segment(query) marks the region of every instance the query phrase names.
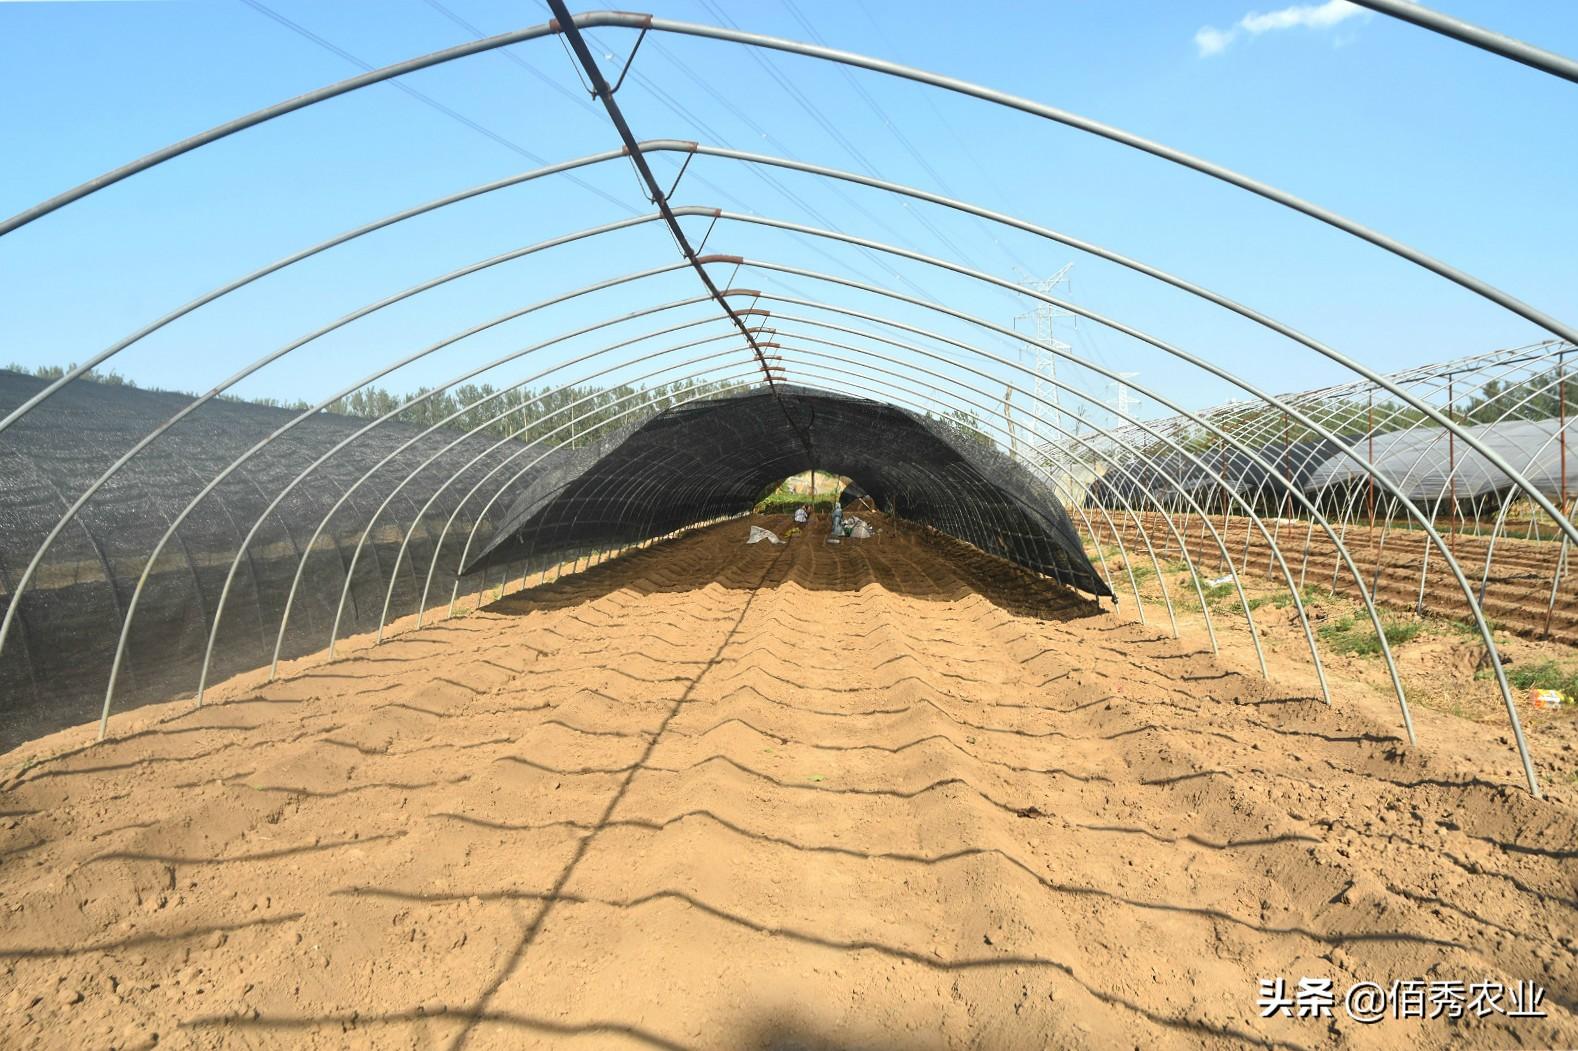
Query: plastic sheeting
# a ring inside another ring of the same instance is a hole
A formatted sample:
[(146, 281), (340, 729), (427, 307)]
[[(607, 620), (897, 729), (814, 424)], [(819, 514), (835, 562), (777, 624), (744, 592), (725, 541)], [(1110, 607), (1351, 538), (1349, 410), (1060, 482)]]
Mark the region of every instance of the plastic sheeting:
[[(877, 402), (779, 385), (783, 409), (763, 390), (673, 408), (637, 427), (583, 448), (556, 450), (504, 518), (493, 542), (466, 567), (468, 573), (519, 560), (540, 560), (545, 554), (619, 546), (715, 517), (747, 511), (766, 484), (811, 469), (855, 478), (877, 507), (934, 528), (1094, 595), (1111, 594), (1087, 559), (1072, 523), (1049, 489), (992, 446), (938, 422)], [(801, 438), (809, 436), (814, 462)]]
[(1298, 486), (1304, 487), (1317, 467), (1336, 451), (1336, 444), (1323, 440), (1305, 440), (1261, 446), (1252, 453), (1240, 448), (1208, 447), (1197, 450), (1198, 465), (1175, 451), (1148, 461), (1132, 457), (1117, 459), (1123, 470), (1111, 466), (1090, 488), (1087, 506), (1121, 507), (1120, 497), (1135, 505), (1135, 510), (1145, 510), (1151, 497), (1171, 507), (1180, 499), (1180, 490), (1197, 500), (1210, 500), (1222, 487), (1206, 468), (1227, 481), (1232, 489), (1265, 511), (1285, 504), (1288, 488), (1255, 461), (1256, 456)]
[[(1433, 502), (1440, 498), (1466, 501), (1509, 490), (1513, 483), (1507, 475), (1460, 440), (1449, 440), (1449, 432), (1438, 428), (1420, 428), (1374, 435), (1372, 454), (1369, 440), (1362, 436), (1351, 439), (1351, 446), (1363, 461), (1372, 459), (1376, 469), (1413, 501)], [(1548, 497), (1558, 498), (1562, 490), (1562, 446), (1558, 419), (1530, 421), (1510, 421), (1470, 426), (1465, 430), (1496, 453)], [(1364, 481), (1368, 476), (1360, 464), (1335, 453), (1314, 470), (1305, 486), (1311, 491)], [(1578, 466), (1577, 450), (1567, 450), (1568, 493), (1578, 479), (1573, 472)], [(1578, 438), (1570, 418), (1567, 422), (1567, 444), (1572, 445)]]

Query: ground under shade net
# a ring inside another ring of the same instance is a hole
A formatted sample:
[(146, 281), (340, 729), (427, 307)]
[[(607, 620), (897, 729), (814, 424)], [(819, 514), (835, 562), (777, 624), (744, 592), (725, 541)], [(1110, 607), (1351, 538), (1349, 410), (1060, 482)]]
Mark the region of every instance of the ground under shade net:
[(947, 425), (883, 403), (780, 385), (776, 393), (760, 390), (673, 408), (629, 431), (581, 448), (555, 450), (504, 517), (492, 543), (465, 568), (468, 574), (498, 566), (542, 561), (544, 555), (628, 544), (699, 521), (748, 510), (766, 485), (813, 468), (854, 478), (880, 510), (928, 526), (1098, 597), (1112, 594), (1087, 559), (1075, 529), (1052, 491), (985, 441)]
[[(201, 710), (184, 703), (132, 713), (106, 744), (58, 755), (87, 734), (7, 756), (6, 772), (39, 759), (3, 787), (0, 1043), (20, 1051), (120, 1047), (197, 1048), (518, 1051), (1005, 1051), (1023, 1048), (1568, 1048), (1578, 1044), (1574, 810), (1484, 778), (1484, 760), (1403, 747), (1388, 696), (1366, 714), (1346, 695), (1336, 707), (1254, 675), (1247, 640), (1222, 664), (1198, 637), (1182, 643), (946, 538), (891, 527), (864, 544), (741, 545), (751, 522), (738, 520), (676, 539), (266, 685), (224, 685)], [(1258, 979), (1309, 975), (1343, 988), (1358, 980), (1540, 981), (1551, 1017), (1384, 1022), (1259, 1017)], [(1442, 741), (1484, 737), (1484, 728), (1462, 721)]]

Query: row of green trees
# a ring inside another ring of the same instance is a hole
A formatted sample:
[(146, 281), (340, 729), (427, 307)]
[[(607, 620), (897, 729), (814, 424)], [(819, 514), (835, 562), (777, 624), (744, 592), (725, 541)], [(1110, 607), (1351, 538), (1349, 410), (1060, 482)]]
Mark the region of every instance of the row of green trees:
[[(721, 382), (691, 380), (645, 387), (584, 385), (567, 388), (520, 388), (503, 392), (489, 383), (467, 384), (444, 390), (421, 387), (404, 395), (379, 387), (366, 387), (333, 403), (324, 411), (367, 420), (394, 413), (397, 420), (424, 428), (436, 424), (464, 433), (475, 429), (494, 437), (516, 437), (524, 441), (542, 438), (546, 444), (579, 446), (595, 440), (627, 423), (635, 423), (681, 402), (718, 393), (729, 385)], [(221, 400), (298, 411), (311, 407), (307, 401), (220, 395)], [(59, 379), (77, 365), (30, 367), (12, 363), (6, 369), (48, 381)], [(90, 370), (79, 378), (104, 385), (138, 388), (136, 383), (117, 372)]]
[[(1456, 396), (1452, 405), (1437, 408), (1460, 425), (1555, 419), (1563, 415), (1563, 398), (1567, 418), (1578, 416), (1578, 372), (1568, 365), (1565, 377), (1556, 366), (1511, 382), (1493, 379)], [(1423, 412), (1387, 398), (1377, 397), (1372, 404), (1368, 398), (1351, 399), (1334, 406), (1327, 404), (1300, 405), (1300, 409), (1314, 416), (1327, 430), (1350, 442), (1372, 433), (1379, 435), (1411, 428), (1425, 420)], [(1257, 434), (1264, 445), (1294, 444), (1319, 438), (1315, 432), (1273, 407), (1247, 403), (1241, 408), (1218, 409), (1205, 416), (1213, 425), (1230, 435)], [(1222, 440), (1192, 424), (1173, 423), (1169, 436), (1191, 452), (1198, 453), (1221, 448)], [(1169, 452), (1162, 443), (1153, 443), (1149, 452), (1161, 457)]]
[(541, 438), (548, 444), (578, 446), (593, 442), (629, 423), (634, 423), (680, 403), (718, 393), (730, 385), (721, 382), (689, 380), (643, 387), (624, 384), (608, 387), (590, 385), (561, 388), (521, 388), (501, 391), (490, 384), (467, 384), (437, 392), (425, 387), (403, 396), (378, 387), (362, 389), (332, 405), (330, 412), (371, 419), (399, 410), (396, 419), (423, 427), (441, 423), (448, 429), (529, 440)]
[[(586, 433), (625, 411), (641, 405), (645, 411), (631, 412), (625, 419), (634, 420), (663, 410), (681, 401), (718, 392), (724, 385), (717, 382), (686, 381), (649, 387), (584, 385), (568, 388), (521, 388), (502, 393), (490, 384), (466, 384), (438, 391), (424, 387), (403, 395), (375, 386), (361, 389), (331, 405), (327, 411), (351, 417), (376, 418), (397, 410), (399, 421), (425, 427), (444, 421), (447, 428), (467, 432), (477, 428), (497, 437), (516, 435), (527, 441), (541, 437), (551, 444), (581, 445), (604, 432)], [(1493, 379), (1469, 395), (1457, 399), (1450, 416), (1463, 423), (1550, 419), (1561, 415), (1563, 393), (1568, 416), (1578, 415), (1578, 377), (1568, 376), (1564, 385), (1555, 367), (1510, 383)], [(1377, 434), (1409, 428), (1424, 419), (1419, 411), (1388, 400), (1365, 400), (1320, 407), (1323, 426), (1346, 439), (1366, 435), (1372, 428)], [(1245, 404), (1243, 408), (1212, 412), (1211, 422), (1229, 434), (1256, 433), (1266, 436), (1268, 445), (1312, 439), (1315, 433), (1273, 408)], [(959, 440), (993, 446), (974, 411), (958, 410), (932, 418), (946, 425)], [(1217, 448), (1221, 440), (1192, 426), (1173, 437), (1194, 453)], [(13, 363), (7, 369), (46, 380), (57, 380), (76, 365), (29, 367)], [(226, 400), (299, 411), (310, 407), (307, 401), (219, 396)], [(81, 377), (95, 383), (136, 388), (138, 384), (117, 372), (90, 370)]]

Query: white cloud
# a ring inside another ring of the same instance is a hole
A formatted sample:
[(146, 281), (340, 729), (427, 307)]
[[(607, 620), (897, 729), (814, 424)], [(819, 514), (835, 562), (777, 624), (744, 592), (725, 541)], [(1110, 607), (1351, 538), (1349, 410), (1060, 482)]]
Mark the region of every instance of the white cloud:
[(1346, 0), (1326, 0), (1322, 3), (1295, 5), (1269, 12), (1250, 12), (1229, 28), (1202, 27), (1193, 38), (1200, 57), (1211, 57), (1225, 51), (1241, 33), (1253, 36), (1268, 32), (1299, 28), (1318, 30), (1328, 29), (1365, 12), (1363, 8)]
[(1297, 5), (1267, 13), (1249, 13), (1239, 23), (1242, 28), (1251, 34), (1298, 27), (1321, 29), (1335, 25), (1362, 12), (1362, 8), (1346, 0), (1328, 0), (1318, 5)]
[(1229, 46), (1235, 35), (1235, 31), (1230, 29), (1225, 31), (1209, 27), (1203, 27), (1195, 33), (1194, 41), (1201, 56), (1208, 57), (1219, 53)]

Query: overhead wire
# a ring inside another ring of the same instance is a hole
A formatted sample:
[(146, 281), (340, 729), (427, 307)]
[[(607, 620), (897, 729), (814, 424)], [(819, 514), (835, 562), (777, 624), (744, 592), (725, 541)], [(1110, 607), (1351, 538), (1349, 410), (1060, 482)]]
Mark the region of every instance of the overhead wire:
[[(847, 67), (839, 66), (837, 70), (848, 85), (865, 103), (905, 150), (927, 173), (939, 189), (950, 197), (957, 197), (946, 181), (914, 144), (899, 125), (866, 89), (860, 79)], [(914, 210), (912, 214), (958, 257), (979, 269), (979, 264), (960, 248), (920, 210)], [(827, 46), (827, 42), (810, 20), (805, 17), (794, 0), (781, 0), (788, 11), (816, 43)], [(1001, 247), (1001, 241), (988, 233), (984, 220), (971, 216), (975, 228)], [(881, 178), (867, 162), (868, 174)], [(1005, 290), (997, 289), (1004, 297), (1015, 298)], [(908, 202), (902, 202), (906, 210), (910, 210)]]
[[(932, 177), (948, 196), (959, 197), (902, 130), (848, 68), (841, 66), (837, 70), (853, 91), (860, 96), (905, 149)], [(871, 177), (882, 178), (881, 174), (858, 147), (839, 131), (834, 123), (826, 119), (815, 105), (774, 70), (769, 57), (756, 55), (758, 61), (784, 85)], [(976, 269), (984, 269), (972, 255), (966, 252), (936, 226), (923, 211), (911, 209), (907, 202), (902, 202), (907, 212), (929, 230), (957, 258)], [(973, 221), (978, 229), (1016, 266), (1028, 276), (1035, 272), (1030, 265), (1010, 250), (977, 216)], [(782, 0), (790, 13), (811, 36), (815, 42), (827, 46), (826, 40), (791, 0)], [(1005, 288), (994, 286), (991, 291), (1020, 310), (1025, 306), (1024, 300)], [(734, 25), (715, 0), (700, 0), (714, 15), (726, 24)], [(1019, 355), (1024, 349), (995, 336), (993, 341)], [(901, 242), (915, 248), (914, 243), (905, 237)], [(964, 152), (973, 156), (973, 152), (965, 147)]]
[[(729, 112), (776, 148), (782, 155), (794, 158), (795, 153), (705, 80), (700, 78), (659, 41), (654, 41), (652, 45), (657, 52)], [(832, 225), (831, 219), (775, 175), (752, 165), (750, 170), (756, 178), (772, 187), (786, 199), (819, 222)], [(875, 253), (861, 248), (860, 254), (872, 264), (902, 283), (917, 295), (936, 302), (936, 297)], [(659, 87), (651, 78), (634, 71), (631, 77), (677, 113), (683, 109), (673, 96)], [(869, 217), (896, 238), (904, 239), (904, 234), (877, 216)], [(730, 140), (713, 129), (707, 133), (725, 147), (734, 148)], [(852, 199), (838, 187), (831, 187), (834, 193), (853, 207), (858, 207)], [(692, 121), (705, 130), (708, 126), (692, 117)]]
[[(549, 74), (534, 65), (513, 50), (505, 48), (496, 50), (495, 54), (524, 70), (552, 90), (587, 112), (594, 114), (598, 112), (588, 99), (571, 91)], [(456, 13), (438, 0), (423, 0), (427, 5), (477, 38), (482, 39), (488, 35), (477, 26)]]
[[(806, 96), (794, 82), (780, 71), (772, 58), (750, 48), (747, 52), (758, 64), (784, 91), (809, 116), (871, 176), (880, 177), (879, 173), (862, 151), (848, 139), (814, 102)], [(730, 109), (792, 159), (796, 159), (780, 141), (730, 103), (724, 102)], [(879, 217), (870, 217), (907, 247), (919, 250), (919, 246), (903, 231), (894, 228)], [(735, 28), (739, 26), (724, 10), (711, 0), (699, 0), (722, 24)], [(834, 192), (854, 207), (859, 207), (846, 193), (835, 187)], [(725, 101), (713, 88), (709, 90), (721, 101)], [(955, 246), (949, 245), (950, 250), (957, 250)]]
[[(457, 122), (539, 166), (548, 164), (546, 159), (527, 148), (398, 79), (391, 79), (388, 84)], [(259, 0), (240, 0), (258, 12), (340, 58), (366, 72), (374, 72), (374, 66), (302, 25), (275, 11)], [(565, 174), (564, 179), (614, 205), (627, 214), (636, 215), (639, 211), (623, 201), (575, 175)]]
[[(686, 120), (710, 139), (728, 148), (735, 148), (728, 139), (650, 78), (632, 70), (631, 79), (677, 115)], [(748, 167), (757, 178), (779, 192), (785, 198), (822, 222), (830, 222), (827, 218), (770, 172), (756, 164)], [(688, 175), (722, 198), (736, 203), (742, 210), (752, 214), (759, 214), (756, 209), (731, 192), (699, 173)], [(845, 266), (849, 265), (813, 239), (791, 232), (793, 240), (822, 257)], [(860, 254), (902, 282), (905, 277), (880, 256), (866, 249), (861, 249)], [(910, 288), (919, 295), (925, 295), (925, 290), (909, 282)], [(872, 276), (856, 269), (867, 277)]]
[[(995, 188), (999, 200), (1010, 199), (996, 175), (980, 162), (976, 151), (964, 139), (954, 124), (937, 105), (930, 93), (922, 93), (920, 97), (931, 111), (939, 126), (948, 132), (960, 149), (961, 154), (968, 159), (989, 185)], [(990, 238), (1003, 252), (1013, 265), (1017, 265), (1028, 273), (1037, 272), (1036, 268), (1026, 261), (994, 233), (990, 233)], [(886, 29), (871, 11), (865, 0), (856, 0), (857, 5), (892, 51), (892, 43)], [(941, 183), (949, 196), (959, 196), (946, 188), (946, 184)]]
[[(691, 111), (639, 70), (630, 68), (628, 75), (668, 108), (703, 131), (721, 145), (732, 147), (732, 143), (701, 120)], [(686, 65), (675, 59), (658, 40), (649, 44), (734, 114), (775, 145), (789, 153), (776, 139), (749, 118), (705, 81), (695, 76)], [(770, 173), (753, 166), (751, 172), (819, 222), (828, 226), (835, 225), (822, 213)], [(919, 296), (933, 302), (941, 301), (877, 254), (862, 248), (859, 253)], [(696, 180), (747, 211), (755, 212), (748, 204), (704, 177), (695, 175)], [(616, 48), (611, 47), (588, 31), (584, 35), (612, 59), (627, 61)], [(792, 235), (796, 241), (827, 259), (848, 265), (827, 252), (826, 248), (797, 235)], [(480, 37), (483, 31), (457, 17), (456, 21)], [(902, 240), (903, 234), (889, 225), (877, 220), (889, 233)], [(552, 16), (551, 7), (543, 0), (537, 2)], [(835, 191), (853, 205), (853, 201), (835, 187)], [(426, 0), (438, 7), (437, 0)], [(856, 270), (869, 279), (869, 274)]]

